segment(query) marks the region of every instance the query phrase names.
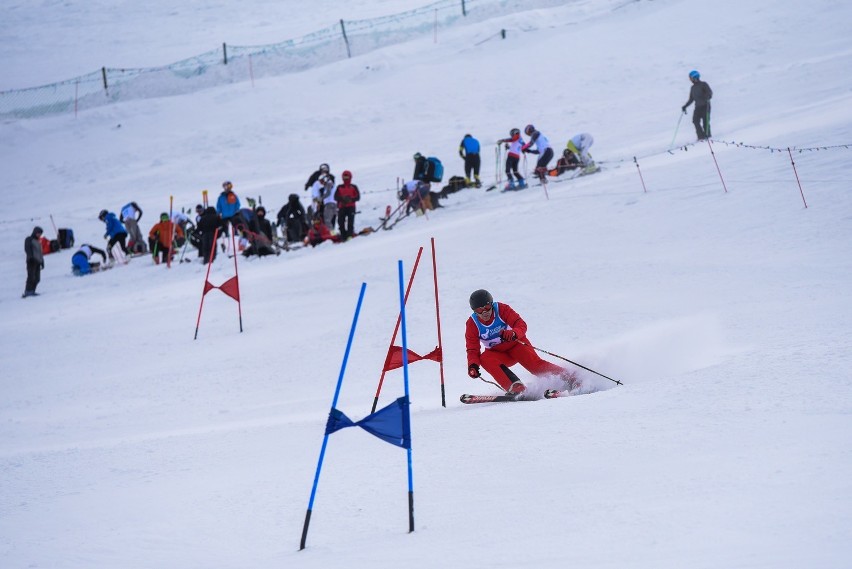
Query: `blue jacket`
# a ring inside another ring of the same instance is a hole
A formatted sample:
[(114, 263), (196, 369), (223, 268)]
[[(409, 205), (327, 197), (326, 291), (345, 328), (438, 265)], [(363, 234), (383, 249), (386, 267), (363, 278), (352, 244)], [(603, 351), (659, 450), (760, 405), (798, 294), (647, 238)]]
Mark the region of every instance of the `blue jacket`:
[(460, 149), (460, 155), (462, 150), (464, 150), (464, 154), (468, 155), (473, 154), (480, 154), (480, 145), (479, 141), (471, 136), (467, 136), (461, 141), (459, 151)]
[(114, 237), (118, 234), (127, 232), (123, 224), (120, 222), (115, 214), (110, 211), (106, 216), (104, 221), (106, 225), (106, 232), (105, 236)]
[(238, 213), (241, 208), (240, 200), (236, 194), (232, 192), (222, 192), (217, 201), (216, 210), (223, 219), (227, 219), (232, 217)]

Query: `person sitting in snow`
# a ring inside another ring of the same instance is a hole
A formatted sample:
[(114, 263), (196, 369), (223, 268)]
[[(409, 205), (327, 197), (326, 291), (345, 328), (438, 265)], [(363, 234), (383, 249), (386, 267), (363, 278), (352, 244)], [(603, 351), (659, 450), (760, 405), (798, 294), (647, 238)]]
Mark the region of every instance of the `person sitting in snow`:
[(329, 231), (328, 227), (324, 225), (323, 220), (319, 217), (314, 217), (313, 224), (304, 240), (305, 245), (310, 245), (314, 247), (325, 241), (330, 240), (335, 243), (338, 242), (338, 238)]
[(520, 315), (507, 304), (495, 302), (491, 294), (486, 289), (475, 290), (470, 296), (469, 303), (473, 312), (466, 322), (465, 339), (469, 376), (475, 379), (481, 377), (481, 367), (487, 371), (508, 394), (518, 395), (523, 394), (527, 387), (520, 381), (512, 381), (500, 367), (501, 363), (509, 368), (517, 363), (536, 376), (551, 375), (562, 379), (569, 389), (577, 389), (581, 384), (574, 373), (540, 358), (526, 338), (527, 325)]
[(75, 252), (71, 259), (72, 263), (72, 273), (77, 276), (83, 276), (99, 270), (102, 264), (90, 261), (94, 254), (101, 255), (103, 264), (107, 262), (107, 256), (104, 251), (90, 244), (83, 244), (78, 251)]

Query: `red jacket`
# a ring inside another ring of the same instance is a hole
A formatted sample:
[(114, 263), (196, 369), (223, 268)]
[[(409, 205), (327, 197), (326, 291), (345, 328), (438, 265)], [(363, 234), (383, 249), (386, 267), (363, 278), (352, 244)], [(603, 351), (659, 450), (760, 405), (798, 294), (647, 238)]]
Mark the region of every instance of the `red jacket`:
[(327, 226), (321, 223), (319, 224), (313, 224), (310, 228), (306, 237), (306, 241), (309, 243), (319, 243), (326, 240), (333, 239), (333, 237)]
[[(481, 345), (479, 335), (479, 330), (474, 320), (477, 316), (473, 314), (466, 321), (465, 337), (468, 365), (473, 364), (480, 365)], [(508, 305), (503, 303), (499, 303), (499, 311), (501, 319), (516, 333), (518, 340), (526, 339), (527, 325), (518, 313)], [(513, 341), (503, 342), (489, 349), (501, 352), (507, 351), (517, 345), (517, 340)], [(491, 317), (487, 322), (483, 322), (484, 325), (492, 324), (495, 316), (493, 311)]]
[(345, 184), (338, 185), (333, 198), (335, 199), (339, 208), (349, 207), (352, 208), (356, 207), (356, 203), (360, 198), (360, 193), (357, 185), (344, 183)]

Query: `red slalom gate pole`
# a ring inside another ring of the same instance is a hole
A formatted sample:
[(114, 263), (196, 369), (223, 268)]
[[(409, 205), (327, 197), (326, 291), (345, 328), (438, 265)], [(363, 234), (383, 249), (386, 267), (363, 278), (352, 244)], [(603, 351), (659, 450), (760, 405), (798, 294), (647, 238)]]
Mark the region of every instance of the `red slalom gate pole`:
[(805, 208), (808, 208), (803, 192), (802, 188), (795, 164), (792, 154), (791, 150), (788, 146), (787, 150), (790, 157), (791, 162), (799, 189), (800, 189), (800, 193), (802, 197)]
[(203, 308), (204, 299), (207, 292), (207, 283), (209, 283), (209, 276), (212, 265), (212, 261), (216, 246), (219, 228), (216, 228), (214, 232), (214, 236), (212, 248), (211, 248), (207, 271), (205, 278), (205, 287), (203, 290), (197, 320), (194, 339), (197, 339), (197, 336), (200, 324), (200, 320)]
[[(239, 281), (238, 277), (237, 260), (237, 253), (235, 241), (235, 235), (236, 231), (231, 231), (232, 242), (232, 246), (234, 250), (235, 279), (238, 284)], [(238, 309), (240, 332), (243, 333), (243, 327), (241, 309), (241, 296), (237, 299), (238, 305)]]
[(641, 173), (641, 170), (638, 163), (636, 156), (633, 157), (633, 158), (638, 172), (643, 189), (643, 193), (647, 193), (647, 190), (644, 181), (644, 179)]
[[(413, 267), (405, 293), (403, 302), (406, 303), (408, 298), (424, 247), (420, 247)], [(371, 411), (371, 413), (375, 413), (384, 378), (386, 374), (386, 361), (383, 365), (383, 367)], [(400, 312), (394, 330), (390, 343), (388, 353), (393, 346), (400, 327), (402, 312)]]
[(726, 185), (723, 178), (717, 161), (715, 155), (710, 139), (706, 138), (707, 143), (714, 161), (718, 173), (724, 189), (725, 193), (728, 193)]
[(437, 274), (436, 259), (435, 240), (432, 236), (431, 242), (434, 288), (437, 325), (438, 345), (441, 356), (439, 362), (440, 376), (441, 396), (442, 406), (446, 408), (444, 372), (442, 345), (441, 322), (440, 318), (439, 299)]

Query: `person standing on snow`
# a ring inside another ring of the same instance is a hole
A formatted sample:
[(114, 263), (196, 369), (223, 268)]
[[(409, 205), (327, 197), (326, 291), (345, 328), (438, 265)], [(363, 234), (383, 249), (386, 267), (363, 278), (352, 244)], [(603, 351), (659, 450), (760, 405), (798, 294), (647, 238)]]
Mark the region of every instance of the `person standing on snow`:
[(25, 238), (24, 249), (26, 256), (26, 261), (27, 277), (25, 285), (25, 290), (22, 297), (37, 296), (36, 288), (40, 280), (40, 273), (44, 266), (44, 259), (41, 246), (41, 239), (43, 232), (41, 227), (35, 226), (29, 236)]
[(314, 182), (311, 188), (313, 204), (314, 204), (314, 217), (318, 217), (322, 219), (325, 226), (333, 231), (337, 215), (337, 204), (334, 199), (333, 180), (328, 174), (320, 176), (318, 180)]
[(534, 375), (539, 376), (551, 375), (561, 378), (572, 390), (581, 384), (574, 373), (540, 358), (526, 339), (527, 325), (520, 315), (507, 304), (495, 302), (487, 290), (481, 289), (473, 292), (468, 302), (473, 312), (466, 322), (465, 338), (468, 366), (468, 375), (475, 379), (481, 377), (480, 366), (486, 370), (508, 394), (519, 395), (526, 390), (525, 385), (519, 381), (512, 382), (499, 366), (502, 364), (508, 367), (519, 364)]
[(698, 140), (703, 140), (711, 137), (710, 120), (710, 112), (711, 108), (710, 101), (713, 93), (709, 85), (705, 82), (700, 80), (700, 73), (693, 69), (689, 74), (689, 78), (692, 83), (690, 91), (689, 99), (682, 107), (683, 114), (686, 114), (686, 109), (694, 102), (695, 104), (693, 116), (693, 123), (695, 127)]
[(289, 194), (288, 201), (279, 211), (277, 215), (278, 226), (284, 231), (287, 242), (301, 242), (308, 230), (308, 226), (305, 209), (300, 200), (298, 194)]
[(199, 247), (204, 265), (214, 261), (217, 253), (214, 238), (217, 234), (217, 230), (221, 228), (221, 222), (217, 211), (211, 206), (203, 208), (199, 215), (196, 226), (197, 231), (200, 233), (200, 245)]
[(126, 228), (128, 235), (128, 246), (131, 252), (143, 254), (147, 253), (147, 245), (138, 224), (141, 219), (143, 212), (136, 202), (132, 201), (122, 207), (120, 211), (119, 220)]
[(309, 190), (313, 185), (321, 176), (325, 175), (329, 177), (334, 184), (335, 180), (335, 176), (330, 172), (330, 166), (326, 163), (322, 163), (316, 171), (311, 174), (307, 181), (305, 185), (305, 191)]
[(222, 231), (223, 235), (229, 235), (229, 226), (236, 222), (236, 218), (241, 208), (241, 204), (238, 196), (233, 191), (233, 185), (229, 180), (222, 183), (223, 191), (217, 199), (216, 210), (221, 219)]
[(340, 238), (341, 241), (345, 241), (354, 235), (354, 220), (357, 207), (357, 203), (360, 199), (360, 192), (357, 186), (351, 183), (352, 177), (351, 171), (345, 170), (342, 174), (343, 184), (337, 186), (334, 197), (337, 203), (338, 211), (338, 223)]
[(107, 260), (107, 256), (104, 251), (89, 244), (83, 244), (77, 252), (75, 252), (71, 259), (72, 263), (72, 271), (75, 276), (83, 276), (92, 273), (100, 268), (100, 264), (91, 262), (91, 258), (95, 253), (102, 257), (104, 264)]
[(115, 214), (104, 209), (99, 214), (99, 219), (106, 224), (106, 231), (104, 238), (109, 238), (106, 250), (109, 258), (113, 260), (113, 255), (112, 250), (117, 242), (125, 256), (124, 262), (128, 261), (130, 253), (126, 246), (127, 232), (124, 226)]
[[(465, 134), (459, 146), (459, 155), (464, 160), (465, 182), (468, 187), (472, 185), (478, 188), (482, 186), (479, 175), (481, 162), (480, 153), (480, 142), (470, 134)], [(473, 182), (471, 179), (471, 174), (473, 174)]]
[[(520, 137), (520, 129), (514, 128), (511, 129), (509, 138), (499, 140), (497, 144), (504, 143), (508, 153), (505, 164), (505, 170), (508, 181), (506, 188), (507, 190), (522, 189), (527, 187), (526, 181), (520, 174), (518, 168), (522, 149), (525, 144), (524, 140)], [(517, 186), (513, 177), (513, 172), (517, 182)]]
[[(533, 124), (528, 124), (525, 128), (524, 133), (530, 137), (529, 141), (520, 149), (525, 153), (529, 153), (538, 154), (539, 156), (535, 170), (536, 174), (543, 183), (546, 183), (547, 167), (554, 154), (553, 150), (549, 143), (549, 140), (535, 128)], [(530, 148), (535, 145), (535, 149)]]

